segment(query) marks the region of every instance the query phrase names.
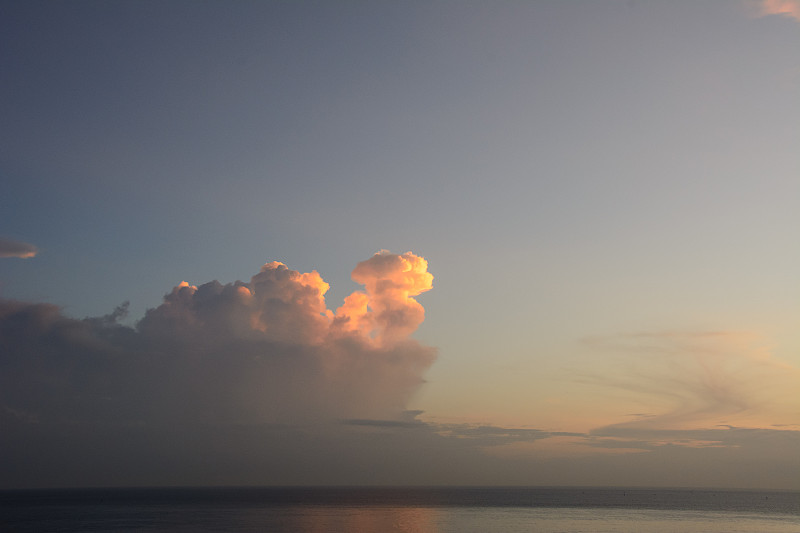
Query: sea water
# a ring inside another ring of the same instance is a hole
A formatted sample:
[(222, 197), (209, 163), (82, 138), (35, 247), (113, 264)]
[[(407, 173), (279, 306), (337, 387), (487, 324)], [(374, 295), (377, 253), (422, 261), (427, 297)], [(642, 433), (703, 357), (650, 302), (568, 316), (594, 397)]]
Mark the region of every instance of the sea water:
[(20, 532), (47, 531), (72, 532), (84, 531), (157, 532), (221, 531), (238, 532), (419, 532), (423, 533), (520, 532), (561, 533), (705, 532), (710, 533), (800, 532), (800, 492), (765, 491), (563, 488), (166, 488), (138, 489), (96, 489), (0, 491), (0, 530)]

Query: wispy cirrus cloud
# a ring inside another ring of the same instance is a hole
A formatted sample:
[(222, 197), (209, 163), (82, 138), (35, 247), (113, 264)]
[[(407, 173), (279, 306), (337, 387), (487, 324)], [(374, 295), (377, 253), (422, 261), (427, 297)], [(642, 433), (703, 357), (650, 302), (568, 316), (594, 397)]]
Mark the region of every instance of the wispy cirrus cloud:
[(667, 429), (683, 429), (741, 422), (762, 425), (787, 422), (789, 413), (774, 411), (776, 405), (790, 405), (800, 407), (792, 392), (800, 386), (800, 370), (772, 356), (769, 346), (757, 334), (741, 331), (660, 331), (585, 338), (583, 342), (603, 354), (608, 371), (584, 376), (581, 380), (587, 383), (626, 394), (647, 410), (621, 425)]
[(33, 258), (38, 252), (37, 247), (31, 244), (7, 238), (0, 237), (0, 258)]

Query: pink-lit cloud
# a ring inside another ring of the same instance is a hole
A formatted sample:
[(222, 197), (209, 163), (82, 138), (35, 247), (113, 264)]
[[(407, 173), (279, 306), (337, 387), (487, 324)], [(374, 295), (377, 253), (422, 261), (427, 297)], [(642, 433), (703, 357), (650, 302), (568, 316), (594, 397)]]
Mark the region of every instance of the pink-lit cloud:
[(337, 325), (348, 331), (353, 331), (374, 339), (378, 345), (388, 345), (406, 337), (418, 328), (424, 319), (424, 309), (413, 297), (431, 289), (433, 277), (427, 270), (426, 260), (409, 252), (399, 255), (383, 251), (358, 264), (352, 274), (353, 280), (365, 286), (365, 292), (357, 292), (350, 295), (336, 313)]
[(33, 258), (38, 252), (37, 247), (31, 244), (6, 238), (0, 237), (0, 258)]
[(792, 18), (800, 22), (800, 0), (760, 0), (758, 3), (758, 11), (760, 16), (778, 15)]

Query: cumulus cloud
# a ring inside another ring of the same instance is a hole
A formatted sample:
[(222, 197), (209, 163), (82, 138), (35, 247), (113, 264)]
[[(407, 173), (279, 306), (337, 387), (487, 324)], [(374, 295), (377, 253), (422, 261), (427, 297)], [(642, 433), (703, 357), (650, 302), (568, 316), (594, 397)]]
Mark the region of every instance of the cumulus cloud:
[(779, 15), (792, 18), (800, 22), (800, 0), (761, 0), (758, 4), (758, 8), (760, 16)]
[[(424, 318), (424, 310), (414, 297), (432, 287), (426, 260), (409, 252), (399, 255), (383, 251), (358, 264), (351, 276), (365, 288), (349, 296), (336, 313), (326, 308), (325, 295), (329, 286), (316, 271), (301, 273), (275, 261), (265, 264), (248, 282), (190, 284), (182, 281), (168, 292), (159, 306), (149, 309), (133, 328), (122, 324), (127, 303), (104, 316), (79, 320), (65, 316), (57, 306), (0, 299), (0, 486), (14, 487), (55, 485), (301, 483), (370, 482), (369, 470), (360, 478), (357, 469), (386, 462), (384, 454), (403, 448), (400, 443), (388, 450), (381, 435), (362, 431), (375, 427), (420, 426), (405, 409), (409, 398), (423, 382), (423, 372), (434, 362), (436, 350), (409, 337)], [(396, 475), (421, 469), (407, 464), (385, 467)], [(413, 437), (421, 442), (436, 435)]]
[(340, 419), (401, 418), (408, 398), (421, 385), (423, 373), (435, 359), (435, 350), (408, 337), (425, 317), (422, 307), (413, 297), (432, 287), (425, 260), (409, 252), (398, 256), (384, 251), (357, 265), (352, 278), (365, 285), (366, 291), (352, 294), (335, 314), (327, 308), (324, 296), (329, 286), (316, 271), (301, 274), (278, 262), (267, 263), (248, 282), (220, 283), (216, 281), (194, 286), (184, 281), (172, 289), (157, 308), (149, 309), (133, 329), (117, 323), (127, 310), (123, 305), (108, 316), (77, 320), (65, 316), (55, 306), (0, 300), (0, 410), (3, 418), (45, 423), (100, 423), (142, 425), (165, 423), (223, 423), (258, 424)]
[(377, 345), (392, 344), (412, 333), (424, 321), (424, 309), (413, 297), (431, 289), (433, 277), (427, 270), (427, 260), (408, 252), (400, 256), (383, 251), (358, 264), (352, 274), (353, 280), (365, 286), (365, 292), (356, 292), (347, 297), (343, 306), (336, 311), (336, 326), (344, 331), (355, 332), (373, 339)]
[(30, 258), (35, 256), (38, 252), (37, 247), (31, 244), (6, 238), (0, 237), (0, 258)]

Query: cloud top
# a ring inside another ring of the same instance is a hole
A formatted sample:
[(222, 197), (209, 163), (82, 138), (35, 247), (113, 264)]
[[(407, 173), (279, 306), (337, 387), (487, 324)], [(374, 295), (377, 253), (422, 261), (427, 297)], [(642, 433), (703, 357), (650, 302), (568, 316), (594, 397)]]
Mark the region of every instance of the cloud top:
[(35, 256), (38, 252), (37, 247), (31, 244), (6, 238), (0, 237), (0, 258), (30, 258)]
[(352, 279), (365, 286), (365, 291), (355, 292), (346, 298), (344, 305), (336, 311), (335, 326), (345, 331), (354, 332), (373, 339), (379, 345), (391, 344), (410, 335), (424, 321), (424, 309), (413, 297), (431, 289), (433, 277), (427, 270), (427, 262), (424, 258), (417, 256), (410, 252), (400, 255), (392, 254), (386, 251), (381, 251), (369, 259), (359, 263), (352, 273)]

